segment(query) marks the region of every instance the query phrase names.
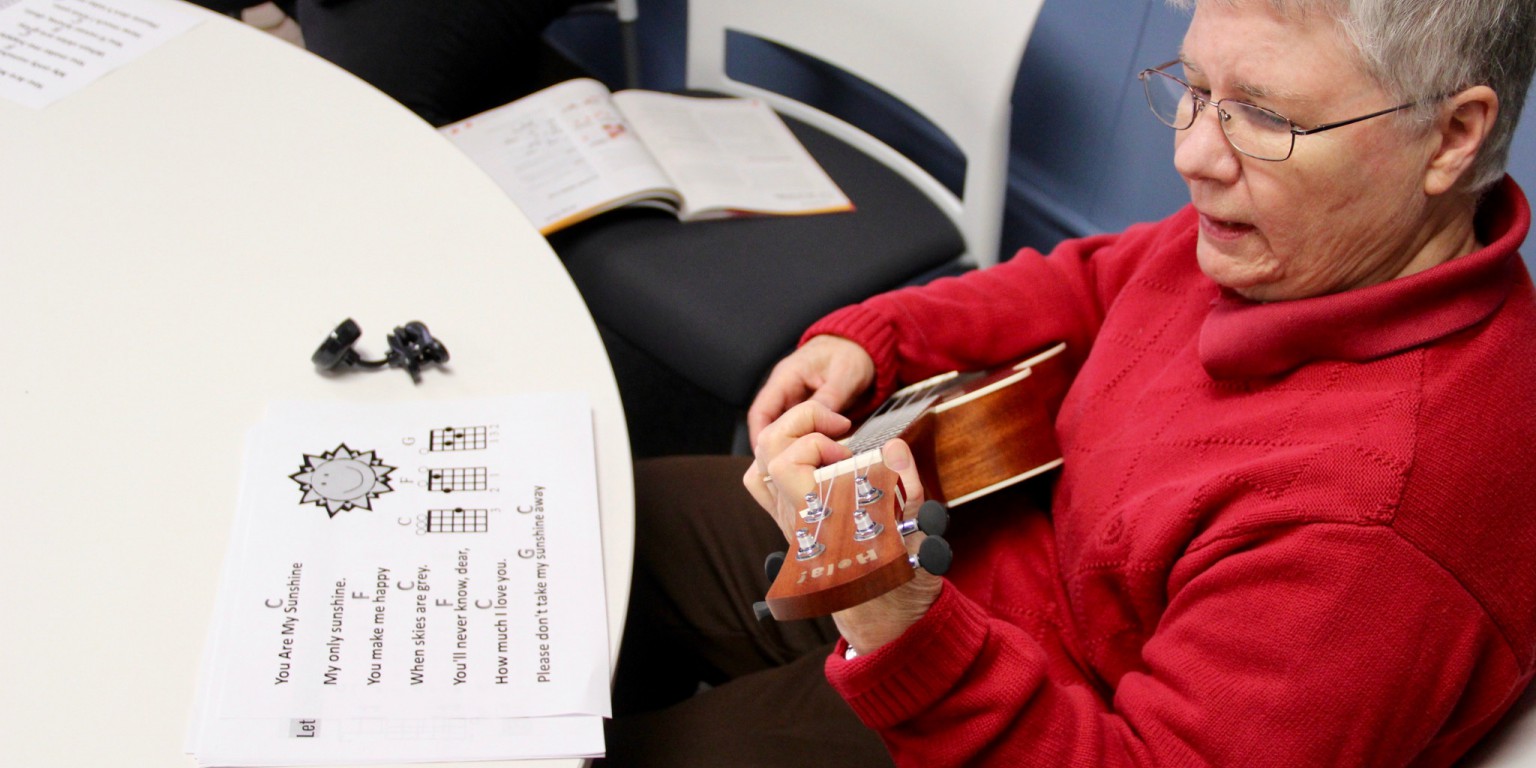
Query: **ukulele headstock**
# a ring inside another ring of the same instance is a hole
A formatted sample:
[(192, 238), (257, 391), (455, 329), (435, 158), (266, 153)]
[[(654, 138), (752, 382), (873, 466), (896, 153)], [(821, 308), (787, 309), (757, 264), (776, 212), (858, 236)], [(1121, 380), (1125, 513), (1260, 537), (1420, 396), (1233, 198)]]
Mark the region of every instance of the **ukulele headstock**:
[[(886, 467), (877, 448), (816, 471), (817, 490), (807, 494), (799, 515), (795, 545), (781, 557), (770, 557), (768, 568), (772, 585), (762, 606), (778, 620), (809, 618), (825, 615), (858, 605), (910, 581), (917, 566), (942, 575), (949, 565), (949, 548), (940, 535), (948, 516), (937, 502), (924, 503), (924, 512), (910, 522), (902, 519), (907, 497), (898, 474)], [(929, 534), (916, 557), (908, 554), (904, 537), (919, 530)]]

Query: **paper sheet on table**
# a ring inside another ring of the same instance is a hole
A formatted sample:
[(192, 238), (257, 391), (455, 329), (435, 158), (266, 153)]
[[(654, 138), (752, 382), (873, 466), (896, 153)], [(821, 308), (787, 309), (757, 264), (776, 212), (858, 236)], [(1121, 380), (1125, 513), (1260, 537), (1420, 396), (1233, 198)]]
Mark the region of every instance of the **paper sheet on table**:
[(194, 751), (199, 766), (273, 766), (429, 762), (451, 762), (603, 756), (604, 748), (601, 716), (566, 716), (535, 718), (426, 720), (334, 720), (312, 723), (282, 719), (218, 720), (206, 735), (203, 748)]
[(0, 0), (0, 97), (37, 109), (53, 103), (195, 26), (203, 20), (203, 15), (175, 4), (145, 0)]
[(608, 647), (590, 404), (580, 394), (541, 394), (484, 400), (387, 405), (275, 404), (248, 441), (243, 486), (188, 746), (206, 764), (276, 765), (320, 761), (460, 760), (602, 754), (601, 716), (610, 714), (607, 683)]

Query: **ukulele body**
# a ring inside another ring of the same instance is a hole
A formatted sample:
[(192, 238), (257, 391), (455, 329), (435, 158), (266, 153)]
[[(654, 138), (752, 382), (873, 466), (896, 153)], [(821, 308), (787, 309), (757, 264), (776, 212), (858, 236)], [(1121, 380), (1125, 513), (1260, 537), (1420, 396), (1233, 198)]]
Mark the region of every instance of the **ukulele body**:
[(1062, 464), (1062, 454), (1054, 433), (1054, 421), (1071, 378), (1063, 357), (1065, 345), (1058, 345), (1034, 356), (966, 381), (947, 394), (899, 435), (911, 446), (927, 498), (938, 500), (951, 508), (1054, 469)]

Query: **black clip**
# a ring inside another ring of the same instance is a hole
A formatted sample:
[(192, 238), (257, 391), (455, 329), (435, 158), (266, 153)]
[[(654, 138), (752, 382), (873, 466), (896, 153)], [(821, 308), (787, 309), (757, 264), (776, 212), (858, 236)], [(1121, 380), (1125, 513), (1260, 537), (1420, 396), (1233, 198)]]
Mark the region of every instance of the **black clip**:
[(349, 368), (377, 369), (386, 366), (404, 368), (416, 383), (420, 383), (420, 369), (427, 364), (443, 364), (449, 362), (450, 356), (445, 346), (432, 335), (424, 323), (413, 321), (395, 328), (388, 338), (390, 350), (382, 360), (363, 360), (353, 347), (361, 335), (360, 327), (349, 317), (339, 324), (312, 355), (312, 361), (321, 372), (334, 372)]

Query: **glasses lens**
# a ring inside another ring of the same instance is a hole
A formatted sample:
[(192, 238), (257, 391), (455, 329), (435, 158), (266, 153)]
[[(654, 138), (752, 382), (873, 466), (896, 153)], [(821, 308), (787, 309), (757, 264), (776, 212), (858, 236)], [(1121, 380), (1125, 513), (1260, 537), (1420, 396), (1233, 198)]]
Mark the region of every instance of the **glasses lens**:
[(1222, 120), (1222, 127), (1233, 147), (1250, 156), (1265, 160), (1284, 160), (1290, 155), (1294, 139), (1291, 122), (1286, 118), (1268, 109), (1236, 101), (1226, 101), (1221, 104), (1222, 110), (1230, 118)]
[(1149, 70), (1142, 78), (1149, 106), (1156, 117), (1165, 124), (1179, 130), (1187, 128), (1192, 124), (1194, 116), (1194, 103), (1191, 92), (1185, 84), (1166, 73), (1156, 70)]

